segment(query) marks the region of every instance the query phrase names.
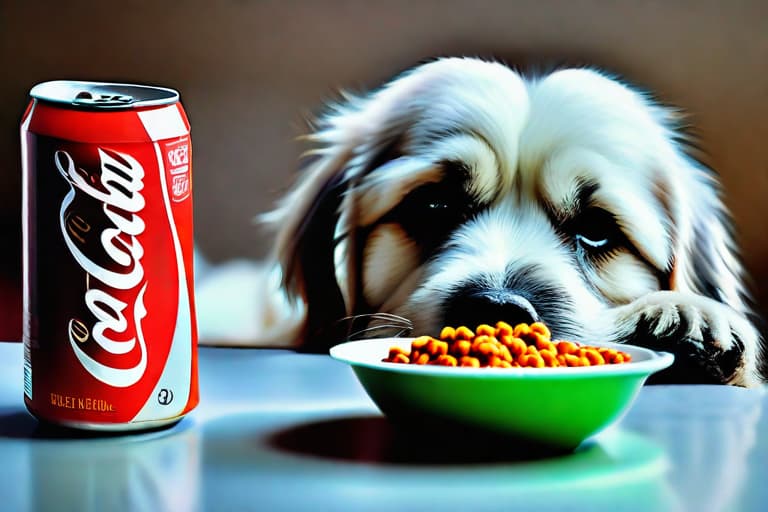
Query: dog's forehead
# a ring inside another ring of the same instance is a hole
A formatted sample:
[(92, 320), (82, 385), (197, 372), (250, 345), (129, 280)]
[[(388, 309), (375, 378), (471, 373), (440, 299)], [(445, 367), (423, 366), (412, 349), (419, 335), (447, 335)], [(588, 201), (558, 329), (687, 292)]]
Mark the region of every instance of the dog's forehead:
[(592, 154), (615, 165), (617, 170), (632, 169), (625, 177), (629, 181), (650, 180), (658, 169), (658, 164), (670, 150), (668, 129), (665, 124), (664, 111), (646, 100), (644, 96), (615, 80), (586, 69), (572, 69), (555, 72), (542, 80), (528, 83), (530, 103), (529, 115), (519, 136), (520, 150), (518, 168), (521, 173), (547, 178), (552, 176), (539, 174), (540, 170), (556, 158), (564, 159), (563, 152), (573, 160), (575, 152), (587, 155)]
[[(528, 114), (528, 95), (524, 79), (516, 72), (501, 64), (468, 59), (444, 59), (424, 65), (405, 77), (401, 78), (382, 91), (375, 102), (397, 118), (400, 123), (406, 127), (405, 142), (408, 151), (443, 158), (441, 151), (452, 151), (451, 145), (440, 143), (453, 136), (470, 136), (486, 145), (486, 150), (492, 153), (495, 164), (500, 167), (502, 180), (512, 176), (518, 159), (518, 139)], [(456, 151), (464, 151), (462, 147), (456, 147)]]
[(454, 146), (444, 142), (457, 134), (471, 136), (486, 145), (473, 155), (486, 151), (492, 156), (482, 158), (498, 166), (498, 187), (533, 185), (538, 180), (550, 178), (561, 181), (559, 177), (541, 173), (542, 168), (557, 169), (547, 163), (564, 152), (576, 149), (589, 151), (634, 170), (633, 174), (623, 176), (629, 185), (645, 180), (652, 181), (659, 166), (652, 163), (654, 156), (668, 151), (669, 132), (665, 124), (665, 112), (646, 99), (642, 94), (616, 80), (590, 69), (565, 69), (541, 78), (525, 78), (504, 65), (468, 59), (446, 59), (424, 65), (411, 74), (396, 81), (383, 91), (380, 99), (401, 116), (408, 118), (402, 121), (408, 126), (404, 140), (407, 151), (440, 159), (453, 152), (467, 160), (473, 152), (465, 140)]

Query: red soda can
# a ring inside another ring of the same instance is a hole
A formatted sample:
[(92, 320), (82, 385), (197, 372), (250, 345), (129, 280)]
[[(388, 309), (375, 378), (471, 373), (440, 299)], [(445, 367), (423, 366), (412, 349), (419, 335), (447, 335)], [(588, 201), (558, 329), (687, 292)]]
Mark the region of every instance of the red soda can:
[(68, 81), (53, 81), (36, 85), (30, 92), (31, 100), (21, 123), (22, 185), (24, 394), (27, 409), (41, 420), (74, 428), (121, 431), (152, 428), (178, 421), (198, 404), (197, 363), (197, 334), (193, 282), (193, 226), (190, 127), (176, 90), (139, 85)]

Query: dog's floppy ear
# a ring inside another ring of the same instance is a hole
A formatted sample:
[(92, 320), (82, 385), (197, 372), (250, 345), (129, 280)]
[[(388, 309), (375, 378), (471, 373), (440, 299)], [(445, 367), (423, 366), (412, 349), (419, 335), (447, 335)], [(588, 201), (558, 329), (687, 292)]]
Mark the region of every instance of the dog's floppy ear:
[[(307, 304), (305, 323), (302, 335), (305, 339), (313, 339), (318, 329), (327, 318), (343, 318), (346, 314), (345, 301), (336, 278), (334, 255), (336, 245), (335, 240), (340, 208), (348, 181), (344, 171), (349, 159), (344, 151), (319, 155), (306, 169), (303, 180), (286, 196), (278, 209), (265, 216), (265, 220), (273, 224), (277, 231), (275, 249), (276, 257), (282, 268), (284, 288), (292, 300), (304, 300)], [(306, 348), (310, 345), (305, 342), (302, 346)]]
[[(356, 210), (354, 187), (365, 173), (397, 157), (398, 139), (404, 128), (388, 116), (387, 108), (368, 109), (375, 99), (360, 100), (347, 96), (344, 105), (335, 107), (330, 115), (321, 120), (316, 132), (305, 138), (319, 147), (307, 153), (309, 163), (303, 168), (301, 179), (274, 210), (261, 218), (273, 226), (277, 233), (275, 251), (283, 272), (283, 284), (290, 298), (303, 301), (307, 304), (302, 349), (321, 352), (339, 341), (338, 333), (327, 327), (349, 315), (355, 299), (356, 260), (355, 233)], [(338, 250), (343, 250), (346, 254), (338, 257)], [(344, 279), (341, 287), (338, 278)]]
[(721, 189), (715, 173), (692, 158), (682, 156), (680, 165), (685, 166), (684, 178), (681, 182), (685, 199), (671, 198), (679, 203), (670, 209), (678, 208), (675, 238), (676, 238), (672, 273), (670, 277), (670, 289), (687, 291), (706, 296), (723, 303), (744, 314), (749, 313), (747, 292), (744, 287), (743, 270), (733, 236), (733, 225), (729, 214), (721, 199)]

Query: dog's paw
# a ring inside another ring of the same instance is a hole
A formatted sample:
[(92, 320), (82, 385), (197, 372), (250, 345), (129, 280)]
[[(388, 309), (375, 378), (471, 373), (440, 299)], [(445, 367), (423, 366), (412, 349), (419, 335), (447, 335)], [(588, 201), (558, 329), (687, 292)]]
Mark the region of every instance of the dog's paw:
[(759, 338), (757, 331), (745, 317), (726, 305), (702, 296), (672, 291), (662, 291), (649, 294), (631, 303), (615, 309), (614, 325), (616, 329), (615, 337), (617, 341), (669, 352), (675, 354), (675, 361), (672, 367), (653, 376), (649, 382), (701, 383), (717, 383), (750, 386), (758, 385), (761, 381), (758, 376), (757, 365)]

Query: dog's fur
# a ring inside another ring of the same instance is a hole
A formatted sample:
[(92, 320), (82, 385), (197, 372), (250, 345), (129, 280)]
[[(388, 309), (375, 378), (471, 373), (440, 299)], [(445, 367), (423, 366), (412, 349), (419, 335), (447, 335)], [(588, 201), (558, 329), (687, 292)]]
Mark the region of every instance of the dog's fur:
[(277, 227), (275, 254), (282, 270), (283, 289), (294, 302), (295, 331), (266, 335), (266, 344), (281, 338), (307, 350), (322, 351), (340, 340), (337, 325), (342, 318), (384, 312), (409, 319), (415, 333), (434, 333), (449, 325), (541, 320), (551, 328), (554, 337), (588, 342), (598, 340), (626, 342), (674, 352), (677, 363), (661, 377), (676, 382), (715, 382), (749, 386), (762, 382), (758, 369), (762, 356), (760, 336), (752, 323), (738, 259), (715, 175), (691, 156), (691, 146), (680, 130), (681, 116), (616, 79), (591, 69), (563, 69), (538, 78), (526, 78), (500, 63), (464, 58), (444, 58), (421, 65), (366, 97), (347, 96), (322, 119), (309, 139), (315, 145), (302, 178), (267, 220)]

